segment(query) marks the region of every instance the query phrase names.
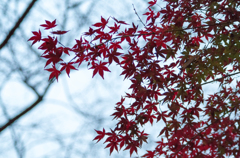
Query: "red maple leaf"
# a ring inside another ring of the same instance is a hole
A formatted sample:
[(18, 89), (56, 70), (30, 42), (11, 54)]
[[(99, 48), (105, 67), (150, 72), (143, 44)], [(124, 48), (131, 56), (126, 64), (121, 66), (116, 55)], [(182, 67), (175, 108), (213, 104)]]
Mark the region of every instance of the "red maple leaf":
[(103, 127), (103, 131), (94, 130), (99, 134), (92, 140), (99, 140), (96, 142), (98, 142), (102, 139), (103, 139), (106, 133), (105, 134), (105, 129)]
[(118, 65), (120, 63), (118, 57), (116, 57), (120, 55), (123, 53), (120, 53), (115, 50), (112, 50), (114, 51), (110, 51), (112, 52), (107, 55), (109, 64), (113, 63), (112, 62), (113, 59)]
[(155, 1), (151, 1), (147, 3), (151, 5), (148, 6), (151, 7), (156, 4), (157, 0), (153, 0)]
[(51, 22), (47, 20), (45, 20), (46, 24), (43, 24), (39, 26), (45, 27), (45, 31), (46, 30), (53, 28), (57, 26), (56, 23), (56, 18), (55, 20)]
[(31, 40), (33, 41), (32, 45), (36, 43), (37, 42), (41, 41), (41, 31), (39, 30), (38, 32), (36, 31), (31, 32), (35, 35), (31, 37), (28, 41), (32, 41)]
[(130, 157), (132, 154), (134, 150), (137, 154), (137, 147), (139, 147), (138, 143), (136, 142), (138, 141), (134, 141), (130, 143), (129, 143), (125, 149), (123, 150), (128, 150), (129, 148), (130, 152)]
[(68, 63), (62, 63), (60, 64), (64, 66), (59, 70), (62, 71), (65, 69), (66, 69), (66, 72), (69, 77), (70, 77), (69, 74), (71, 69), (76, 70), (78, 70), (71, 64), (75, 64), (72, 62)]
[(192, 42), (193, 44), (197, 44), (199, 47), (200, 43), (204, 43), (203, 42), (201, 39), (201, 37), (192, 37)]
[(41, 39), (45, 42), (37, 49), (41, 49), (46, 51), (44, 53), (54, 50), (55, 47), (56, 49), (57, 42), (57, 38), (53, 38), (49, 36), (48, 37), (48, 38)]
[(89, 26), (89, 31), (84, 33), (84, 35), (90, 36), (94, 34), (96, 31), (94, 30), (90, 27)]
[(99, 27), (102, 29), (104, 29), (107, 24), (109, 19), (105, 20), (102, 16), (101, 18), (101, 22), (97, 23), (96, 23), (92, 26)]
[(152, 158), (155, 156), (155, 151), (151, 151), (147, 150), (147, 152), (144, 156), (143, 154), (143, 157)]
[(45, 58), (48, 59), (46, 63), (45, 67), (51, 63), (54, 65), (60, 61), (62, 61), (61, 57), (62, 53), (63, 52), (57, 51), (57, 53), (51, 52), (48, 53), (48, 54), (40, 56)]
[(101, 62), (101, 60), (99, 64), (96, 64), (96, 63), (89, 69), (94, 69), (93, 74), (93, 78), (95, 76), (97, 72), (98, 72), (100, 76), (104, 79), (104, 71), (108, 71), (111, 72), (105, 65), (108, 63), (106, 62)]
[(110, 42), (111, 45), (110, 45), (109, 49), (115, 49), (113, 50), (117, 49), (115, 50), (119, 49), (123, 49), (122, 48), (120, 45), (121, 42)]
[(110, 156), (111, 154), (115, 148), (116, 151), (118, 151), (118, 142), (112, 141), (111, 140), (105, 148), (109, 148), (110, 146)]
[(56, 77), (56, 78), (58, 82), (58, 76), (59, 76), (61, 72), (60, 71), (56, 69), (55, 65), (52, 65), (52, 68), (46, 69), (44, 69), (52, 73), (50, 75), (49, 77), (49, 81), (50, 80), (55, 77)]
[(114, 23), (114, 27), (110, 27), (108, 28), (112, 30), (108, 33), (115, 33), (119, 30), (120, 26), (121, 25), (117, 25), (116, 23)]

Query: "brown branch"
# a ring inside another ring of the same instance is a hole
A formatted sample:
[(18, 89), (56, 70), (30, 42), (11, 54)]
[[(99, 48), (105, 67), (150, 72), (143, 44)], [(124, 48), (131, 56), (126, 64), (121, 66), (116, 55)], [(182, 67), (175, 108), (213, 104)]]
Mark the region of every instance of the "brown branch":
[(20, 17), (14, 26), (10, 31), (5, 39), (1, 44), (0, 46), (0, 50), (7, 44), (9, 40), (13, 35), (16, 30), (20, 25), (26, 16), (29, 12), (33, 6), (34, 4), (37, 0), (32, 0), (32, 1), (26, 9), (22, 16)]
[(181, 69), (183, 70), (189, 66), (193, 61), (198, 60), (200, 56), (199, 55), (195, 55), (191, 57), (187, 60), (188, 61), (184, 63)]
[(227, 75), (220, 78), (218, 78), (214, 80), (207, 82), (201, 84), (201, 86), (207, 84), (217, 81), (219, 81), (225, 78), (239, 74), (240, 72), (238, 72), (231, 74), (227, 74)]

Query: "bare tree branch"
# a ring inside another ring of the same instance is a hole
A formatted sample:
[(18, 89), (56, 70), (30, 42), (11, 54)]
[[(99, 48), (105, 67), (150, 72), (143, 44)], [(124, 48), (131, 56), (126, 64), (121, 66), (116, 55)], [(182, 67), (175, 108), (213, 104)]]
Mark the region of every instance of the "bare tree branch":
[(6, 124), (1, 127), (0, 128), (0, 133), (4, 130), (9, 126), (12, 124), (21, 117), (31, 110), (35, 107), (36, 107), (36, 105), (42, 101), (43, 97), (41, 96), (39, 97), (38, 98), (31, 106), (30, 106), (24, 110), (14, 117), (15, 118), (9, 119), (9, 120)]
[(0, 46), (0, 50), (6, 45), (9, 40), (16, 30), (20, 25), (26, 16), (29, 12), (33, 6), (34, 4), (37, 0), (32, 0), (32, 1), (26, 9), (22, 16), (21, 16), (14, 26), (10, 31), (5, 39), (1, 44)]
[(50, 86), (53, 82), (49, 82), (49, 83), (45, 89), (44, 93), (42, 95), (38, 96), (38, 99), (31, 105), (24, 110), (14, 117), (15, 118), (9, 119), (9, 120), (6, 124), (0, 127), (0, 133), (4, 130), (9, 126), (11, 125), (20, 118), (24, 115), (30, 111), (40, 103), (43, 99), (43, 98), (48, 90)]

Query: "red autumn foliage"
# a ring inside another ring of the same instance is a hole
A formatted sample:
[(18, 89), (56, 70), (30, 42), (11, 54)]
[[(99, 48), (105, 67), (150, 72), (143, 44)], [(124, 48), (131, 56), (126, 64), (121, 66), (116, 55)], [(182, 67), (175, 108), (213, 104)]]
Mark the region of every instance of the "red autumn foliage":
[(109, 71), (110, 73), (110, 71), (105, 65), (108, 63), (106, 62), (101, 62), (101, 60), (99, 64), (96, 63), (94, 64), (93, 65), (90, 69), (94, 69), (93, 74), (93, 78), (95, 76), (97, 72), (98, 72), (100, 76), (104, 79), (104, 71)]
[[(51, 72), (49, 79), (57, 78), (64, 69), (69, 76), (71, 69), (76, 69), (75, 65), (79, 66), (86, 61), (93, 71), (93, 77), (98, 73), (104, 80), (104, 71), (109, 71), (108, 66), (114, 63), (122, 68), (121, 75), (130, 80), (131, 84), (129, 88), (133, 91), (127, 94), (116, 104), (115, 111), (112, 115), (117, 121), (116, 127), (109, 132), (97, 130), (97, 135), (94, 139), (98, 142), (105, 137), (106, 148), (110, 148), (110, 155), (114, 150), (118, 151), (124, 147), (131, 153), (137, 153), (142, 144), (147, 143), (148, 135), (139, 127), (161, 121), (163, 125), (159, 130), (159, 137), (156, 142), (156, 147), (152, 151), (148, 150), (143, 157), (150, 158), (163, 156), (171, 158), (178, 157), (240, 157), (240, 121), (239, 117), (240, 103), (240, 81), (231, 77), (240, 73), (239, 61), (240, 43), (239, 23), (240, 19), (239, 0), (225, 0), (221, 1), (207, 0), (165, 0), (166, 6), (162, 8), (157, 0), (149, 1), (148, 11), (142, 15), (147, 17), (142, 29), (134, 23), (130, 26), (127, 22), (111, 18), (106, 19), (101, 16), (101, 22), (96, 23), (80, 38), (72, 48), (59, 46), (57, 36), (66, 33), (66, 31), (52, 31), (53, 35), (46, 38), (41, 39), (41, 31), (33, 32), (33, 36), (29, 40), (34, 42), (43, 42), (39, 48), (44, 51), (42, 57), (47, 58), (46, 65), (53, 64), (47, 71)], [(208, 85), (214, 82), (219, 83), (218, 92), (203, 96), (203, 86)], [(56, 19), (52, 22), (48, 21), (41, 26), (47, 29), (56, 28)], [(61, 56), (63, 52), (74, 57), (68, 62), (64, 62)], [(133, 100), (130, 106), (124, 102), (126, 98)], [(122, 50), (123, 43), (128, 45), (128, 50)], [(144, 40), (145, 44), (140, 44), (139, 39)], [(113, 25), (109, 25), (109, 20), (113, 20)], [(57, 63), (60, 67), (58, 71), (56, 67)]]
[(61, 65), (63, 65), (61, 69), (59, 70), (61, 71), (66, 70), (67, 75), (69, 76), (70, 72), (71, 69), (76, 70), (78, 70), (72, 65), (75, 63), (71, 62), (68, 62), (70, 63), (61, 63)]
[(45, 31), (46, 30), (53, 28), (57, 26), (56, 23), (56, 18), (55, 20), (51, 22), (47, 20), (45, 20), (46, 24), (43, 24), (39, 26), (45, 27)]
[(41, 34), (40, 29), (38, 32), (36, 31), (31, 32), (35, 35), (31, 37), (28, 41), (33, 41), (32, 45), (36, 43), (36, 42), (40, 42), (41, 40)]

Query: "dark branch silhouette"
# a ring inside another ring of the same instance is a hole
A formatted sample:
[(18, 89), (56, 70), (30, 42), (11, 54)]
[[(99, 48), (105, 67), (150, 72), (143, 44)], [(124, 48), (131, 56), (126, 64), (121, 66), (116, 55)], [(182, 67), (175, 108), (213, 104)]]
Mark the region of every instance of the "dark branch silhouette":
[(26, 9), (22, 16), (21, 16), (14, 26), (10, 31), (4, 40), (1, 44), (0, 46), (0, 50), (7, 44), (9, 40), (16, 30), (20, 25), (24, 19), (31, 9), (37, 0), (32, 0), (32, 1)]
[(42, 101), (43, 97), (41, 96), (39, 97), (38, 98), (31, 106), (30, 106), (23, 111), (21, 112), (13, 118), (9, 120), (6, 124), (1, 127), (0, 128), (0, 133), (5, 129), (12, 124), (21, 117), (36, 106), (36, 105)]
[(11, 125), (20, 118), (30, 111), (40, 103), (43, 99), (43, 98), (48, 90), (50, 86), (53, 82), (49, 82), (46, 88), (45, 89), (44, 93), (42, 95), (38, 95), (38, 99), (32, 104), (24, 110), (17, 115), (11, 119), (10, 118), (6, 124), (1, 126), (0, 129), (0, 133), (4, 130), (9, 126)]

